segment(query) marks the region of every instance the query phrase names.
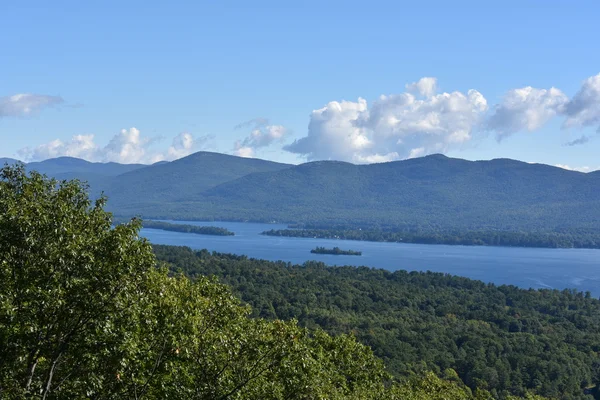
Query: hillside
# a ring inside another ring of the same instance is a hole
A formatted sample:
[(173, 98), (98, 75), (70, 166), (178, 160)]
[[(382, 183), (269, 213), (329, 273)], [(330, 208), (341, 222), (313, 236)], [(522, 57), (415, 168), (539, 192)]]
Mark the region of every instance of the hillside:
[(221, 204), (221, 210), (236, 210), (231, 216), (247, 215), (257, 218), (330, 225), (379, 226), (393, 228), (452, 229), (486, 229), (519, 230), (587, 228), (593, 229), (600, 225), (600, 175), (579, 173), (549, 166), (503, 159), (473, 162), (435, 155), (427, 157), (403, 161), (359, 166), (340, 162), (318, 162), (305, 164), (272, 173), (252, 174), (218, 186), (205, 192), (206, 204)]
[(75, 175), (80, 174), (83, 178), (89, 174), (97, 176), (116, 176), (127, 172), (146, 167), (146, 165), (140, 164), (122, 164), (111, 162), (105, 163), (91, 162), (76, 158), (70, 157), (61, 157), (38, 162), (34, 162), (27, 164), (28, 169), (44, 173), (50, 176), (67, 175)]
[(244, 158), (211, 152), (198, 152), (189, 156), (167, 163), (156, 164), (145, 168), (120, 175), (103, 188), (110, 198), (109, 207), (121, 211), (126, 211), (134, 214), (145, 208), (149, 207), (155, 213), (167, 203), (183, 203), (200, 199), (204, 191), (218, 185), (241, 177), (250, 173), (278, 171), (290, 167), (289, 165), (257, 159)]
[(6, 164), (10, 165), (14, 164), (19, 161), (11, 158), (0, 158), (0, 166), (4, 166)]
[(474, 162), (437, 155), (401, 161), (366, 165), (357, 165), (333, 161), (312, 162), (295, 166), (208, 152), (198, 152), (182, 159), (147, 166), (91, 163), (71, 158), (61, 158), (28, 165), (28, 169), (36, 169), (60, 179), (78, 178), (90, 182), (93, 196), (103, 191), (109, 196), (108, 208), (120, 216), (141, 215), (146, 218), (275, 221), (306, 224), (313, 227), (379, 229), (426, 232), (499, 230), (516, 232), (521, 231), (597, 232), (600, 225), (600, 173), (582, 173), (540, 164), (532, 164), (506, 159)]

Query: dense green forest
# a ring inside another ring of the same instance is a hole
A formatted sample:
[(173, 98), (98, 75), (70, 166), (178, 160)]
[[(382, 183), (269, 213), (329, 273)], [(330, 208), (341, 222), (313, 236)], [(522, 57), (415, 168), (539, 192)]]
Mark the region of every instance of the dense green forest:
[(160, 221), (145, 220), (142, 223), (143, 228), (158, 229), (162, 230), (178, 232), (220, 236), (233, 236), (236, 234), (225, 228), (210, 226), (200, 226), (185, 224), (179, 224)]
[(338, 247), (335, 247), (331, 249), (328, 249), (324, 247), (315, 247), (317, 248), (311, 250), (311, 253), (316, 254), (320, 254), (341, 255), (354, 255), (358, 256), (362, 255), (362, 252), (353, 250), (343, 250)]
[(485, 391), (472, 391), (450, 374), (444, 380), (428, 372), (399, 381), (390, 376), (368, 346), (360, 343), (351, 335), (330, 335), (322, 330), (298, 326), (295, 320), (250, 318), (252, 311), (215, 279), (194, 274), (194, 280), (159, 267), (150, 244), (139, 236), (140, 220), (114, 226), (111, 214), (104, 210), (105, 198), (92, 202), (79, 182), (51, 180), (35, 172), (27, 174), (22, 166), (0, 170), (0, 399), (221, 399), (253, 400), (266, 399), (331, 399), (486, 400), (492, 395)]
[(489, 391), (499, 399), (509, 394), (522, 395), (527, 391), (558, 399), (590, 399), (600, 381), (600, 301), (585, 293), (566, 290), (525, 290), (512, 286), (499, 286), (445, 274), (426, 272), (387, 271), (362, 267), (326, 267), (323, 263), (311, 262), (300, 265), (251, 259), (241, 256), (195, 251), (185, 247), (154, 246), (158, 260), (168, 262), (173, 270), (183, 272), (190, 277), (214, 276), (231, 287), (243, 300), (253, 307), (253, 317), (288, 320), (296, 318), (302, 326), (312, 329), (321, 328), (334, 335), (350, 333), (372, 348), (376, 355), (383, 359), (389, 371), (399, 378), (432, 371), (444, 378), (456, 376), (472, 389), (481, 388)]
[(558, 248), (600, 248), (600, 234), (589, 232), (574, 233), (570, 232), (554, 232), (548, 233), (485, 231), (481, 232), (468, 231), (464, 232), (459, 231), (415, 232), (407, 232), (353, 229), (286, 229), (282, 230), (271, 230), (263, 232), (264, 235), (273, 236), (351, 240), (432, 244), (502, 246)]

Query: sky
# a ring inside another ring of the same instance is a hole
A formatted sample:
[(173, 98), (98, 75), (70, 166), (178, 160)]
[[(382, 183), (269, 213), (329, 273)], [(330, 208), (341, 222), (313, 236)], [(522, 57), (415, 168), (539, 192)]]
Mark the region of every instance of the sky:
[(391, 161), (437, 153), (468, 159), (510, 158), (586, 171), (600, 169), (600, 49), (597, 20), (600, 10), (598, 1), (416, 1), (227, 1), (119, 1), (85, 2), (59, 1), (0, 2), (0, 156), (35, 161), (66, 155), (99, 162), (146, 163), (176, 159), (201, 150), (294, 163), (331, 159), (359, 163)]

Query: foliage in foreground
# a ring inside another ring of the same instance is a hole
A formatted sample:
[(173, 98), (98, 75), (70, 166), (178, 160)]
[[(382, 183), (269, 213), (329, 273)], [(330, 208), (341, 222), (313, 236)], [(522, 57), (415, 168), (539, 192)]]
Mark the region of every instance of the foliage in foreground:
[(226, 287), (208, 278), (199, 278), (193, 281), (181, 276), (170, 277), (165, 269), (157, 269), (150, 245), (138, 237), (139, 220), (111, 229), (111, 216), (103, 210), (104, 199), (91, 204), (79, 182), (55, 182), (35, 173), (26, 175), (21, 167), (5, 168), (0, 175), (0, 399), (40, 398), (45, 399), (166, 399), (424, 399), (484, 399), (490, 396), (483, 392), (472, 395), (468, 388), (451, 381), (443, 381), (432, 375), (409, 380), (403, 385), (392, 384), (381, 363), (366, 346), (360, 344), (350, 335), (331, 336), (319, 330), (309, 331), (295, 323), (248, 318), (250, 309), (239, 302)]

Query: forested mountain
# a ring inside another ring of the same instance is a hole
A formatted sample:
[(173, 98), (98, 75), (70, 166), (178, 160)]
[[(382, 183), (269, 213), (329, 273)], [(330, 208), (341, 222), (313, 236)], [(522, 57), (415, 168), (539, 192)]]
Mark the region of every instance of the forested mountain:
[[(290, 165), (257, 159), (245, 158), (210, 152), (199, 152), (171, 162), (159, 162), (151, 165), (108, 163), (94, 163), (71, 157), (62, 157), (26, 164), (27, 170), (34, 170), (60, 180), (78, 179), (90, 183), (92, 196), (96, 196), (103, 192), (110, 196), (110, 204), (113, 210), (130, 215), (139, 214), (138, 209), (149, 208), (156, 211), (168, 203), (175, 202), (177, 206), (190, 200), (197, 200), (203, 191), (225, 182), (239, 178), (249, 173), (275, 171), (289, 167)], [(0, 160), (0, 166), (6, 164), (15, 164), (17, 160), (6, 158)]]
[(246, 214), (286, 221), (363, 226), (378, 225), (400, 228), (422, 227), (427, 228), (526, 230), (598, 227), (600, 222), (600, 175), (589, 175), (548, 166), (503, 159), (474, 162), (434, 155), (405, 161), (366, 165), (355, 165), (337, 162), (315, 162), (268, 174), (252, 174), (209, 190), (204, 194), (212, 203), (227, 204), (232, 208), (243, 209)]
[(597, 232), (600, 225), (600, 173), (582, 173), (540, 164), (532, 164), (506, 159), (474, 162), (437, 155), (401, 161), (366, 165), (357, 165), (333, 161), (312, 162), (295, 166), (208, 152), (199, 152), (178, 160), (149, 166), (87, 163), (81, 160), (62, 158), (28, 165), (29, 170), (34, 168), (58, 178), (78, 178), (89, 181), (94, 195), (103, 190), (109, 197), (108, 209), (121, 216), (141, 215), (146, 218), (274, 221), (306, 224), (313, 227), (375, 229), (426, 232), (460, 231), (559, 232)]
[(446, 274), (427, 272), (388, 271), (363, 267), (328, 267), (318, 262), (307, 262), (302, 265), (253, 259), (242, 256), (196, 251), (184, 247), (154, 246), (157, 259), (168, 263), (174, 271), (181, 271), (191, 277), (215, 276), (253, 307), (253, 316), (270, 319), (297, 319), (300, 324), (311, 329), (321, 328), (332, 334), (352, 333), (385, 361), (389, 371), (400, 378), (432, 370), (446, 378), (457, 375), (469, 388), (489, 390), (498, 399), (510, 394), (522, 395), (530, 391), (555, 399), (583, 399), (600, 398), (597, 391), (600, 380), (600, 301), (585, 293), (570, 291), (521, 289), (514, 286), (498, 286)]
[(0, 158), (0, 166), (3, 166), (5, 164), (12, 165), (19, 161), (14, 159), (8, 158)]
[(61, 157), (38, 162), (32, 162), (27, 165), (27, 170), (33, 170), (55, 177), (66, 175), (78, 176), (83, 179), (90, 174), (100, 176), (116, 176), (131, 171), (147, 167), (147, 165), (141, 164), (121, 164), (113, 162), (103, 163), (91, 162), (76, 158), (70, 157)]
[(157, 165), (123, 174), (112, 180), (104, 189), (110, 198), (110, 207), (118, 211), (125, 211), (135, 214), (145, 209), (153, 210), (157, 214), (165, 204), (176, 203), (176, 209), (187, 209), (187, 203), (197, 201), (201, 198), (204, 191), (218, 185), (241, 177), (251, 173), (276, 171), (290, 167), (290, 165), (255, 159), (237, 157), (218, 153), (206, 152), (199, 152), (189, 156), (170, 162)]

